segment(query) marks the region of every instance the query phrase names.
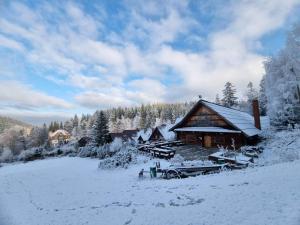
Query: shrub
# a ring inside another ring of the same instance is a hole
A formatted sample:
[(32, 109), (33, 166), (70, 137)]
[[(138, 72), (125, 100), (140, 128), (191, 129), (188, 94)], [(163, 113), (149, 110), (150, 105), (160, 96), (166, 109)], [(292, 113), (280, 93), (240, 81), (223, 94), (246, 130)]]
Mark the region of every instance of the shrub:
[(131, 164), (137, 163), (137, 151), (135, 148), (126, 146), (116, 153), (111, 157), (104, 159), (99, 162), (98, 168), (103, 169), (118, 168), (116, 167), (126, 168)]
[(23, 161), (32, 161), (37, 159), (41, 159), (44, 158), (44, 154), (43, 153), (44, 149), (42, 148), (31, 148), (33, 149), (29, 149), (21, 152), (17, 158), (18, 160)]
[(0, 162), (9, 162), (13, 161), (13, 155), (10, 149), (8, 148), (4, 148), (0, 156)]

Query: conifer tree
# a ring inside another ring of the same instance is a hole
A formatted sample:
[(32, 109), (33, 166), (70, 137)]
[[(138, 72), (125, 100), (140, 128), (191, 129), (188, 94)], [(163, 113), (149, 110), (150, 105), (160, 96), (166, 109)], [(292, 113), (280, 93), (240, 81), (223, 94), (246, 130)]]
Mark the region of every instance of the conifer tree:
[(221, 104), (221, 101), (219, 97), (219, 94), (216, 94), (215, 103), (217, 104)]
[(71, 122), (72, 121), (66, 121), (64, 124), (64, 129), (70, 133), (72, 132), (73, 126)]
[(253, 83), (251, 82), (249, 82), (247, 86), (247, 102), (249, 103), (253, 103), (251, 102), (255, 99), (257, 99), (258, 95), (258, 94), (254, 87), (253, 88)]
[(264, 116), (266, 115), (267, 111), (267, 100), (265, 86), (265, 77), (264, 75), (260, 82), (260, 86), (258, 98), (259, 102), (260, 114)]
[(140, 124), (139, 122), (140, 129), (146, 129), (146, 120), (147, 114), (146, 109), (144, 105), (142, 105), (140, 111)]
[(96, 146), (100, 146), (110, 142), (112, 141), (110, 135), (109, 136), (108, 124), (108, 120), (104, 112), (102, 111), (100, 111), (97, 116), (96, 119), (95, 123), (93, 127), (93, 135), (94, 143)]
[(79, 120), (77, 114), (75, 114), (73, 121), (73, 128), (78, 127), (79, 123)]
[(235, 96), (236, 92), (236, 90), (231, 82), (226, 82), (225, 87), (223, 91), (223, 95), (222, 104), (227, 107), (231, 107), (237, 104), (237, 97)]

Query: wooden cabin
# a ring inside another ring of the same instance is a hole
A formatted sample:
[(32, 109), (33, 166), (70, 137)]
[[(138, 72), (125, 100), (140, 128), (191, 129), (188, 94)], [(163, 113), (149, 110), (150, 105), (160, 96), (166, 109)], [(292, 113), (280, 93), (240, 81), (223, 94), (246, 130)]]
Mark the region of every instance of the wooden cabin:
[(144, 139), (140, 134), (137, 139), (137, 141), (139, 144), (143, 144), (146, 143), (146, 139), (145, 141)]
[(111, 139), (114, 140), (115, 138), (119, 138), (123, 140), (124, 141), (129, 141), (133, 140), (136, 135), (137, 135), (138, 131), (139, 130), (135, 129), (133, 130), (124, 130), (123, 132), (119, 133), (110, 133)]
[(221, 146), (233, 149), (232, 144), (234, 140), (235, 148), (239, 149), (242, 145), (251, 144), (257, 141), (260, 130), (260, 123), (258, 107), (258, 103), (255, 101), (253, 105), (255, 120), (250, 114), (203, 100), (199, 100), (189, 112), (184, 116), (182, 120), (173, 126), (170, 130), (175, 132), (178, 140), (188, 144), (196, 144), (206, 148), (214, 148)]

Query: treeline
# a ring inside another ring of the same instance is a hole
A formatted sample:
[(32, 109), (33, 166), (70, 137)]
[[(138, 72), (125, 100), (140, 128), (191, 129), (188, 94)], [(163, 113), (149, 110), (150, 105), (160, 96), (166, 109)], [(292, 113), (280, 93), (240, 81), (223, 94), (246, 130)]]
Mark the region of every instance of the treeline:
[(185, 115), (190, 109), (195, 102), (190, 102), (188, 103), (180, 103), (168, 104), (164, 103), (156, 104), (147, 104), (136, 107), (119, 107), (100, 111), (96, 111), (93, 115), (86, 114), (82, 114), (80, 117), (77, 115), (63, 123), (58, 121), (54, 121), (50, 123), (49, 128), (49, 132), (53, 132), (59, 129), (64, 129), (76, 137), (88, 136), (92, 135), (92, 128), (96, 123), (97, 117), (101, 111), (103, 112), (107, 119), (107, 125), (110, 132), (120, 132), (126, 129), (145, 129), (166, 123), (174, 123), (176, 119)]
[(48, 139), (48, 129), (46, 125), (45, 123), (42, 127), (33, 127), (28, 135), (24, 129), (19, 130), (21, 129), (12, 128), (5, 131), (0, 137), (0, 154), (3, 150), (3, 149), (7, 148), (11, 151), (13, 155), (18, 155), (21, 151), (35, 147), (44, 146), (44, 147), (49, 146)]

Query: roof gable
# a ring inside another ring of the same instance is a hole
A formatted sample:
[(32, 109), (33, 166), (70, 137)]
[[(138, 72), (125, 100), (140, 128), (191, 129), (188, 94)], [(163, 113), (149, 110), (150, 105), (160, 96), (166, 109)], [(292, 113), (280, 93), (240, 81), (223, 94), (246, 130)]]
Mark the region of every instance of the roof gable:
[(152, 132), (149, 138), (150, 141), (156, 133), (161, 137), (164, 138), (164, 137), (159, 127), (155, 127), (155, 128)]

